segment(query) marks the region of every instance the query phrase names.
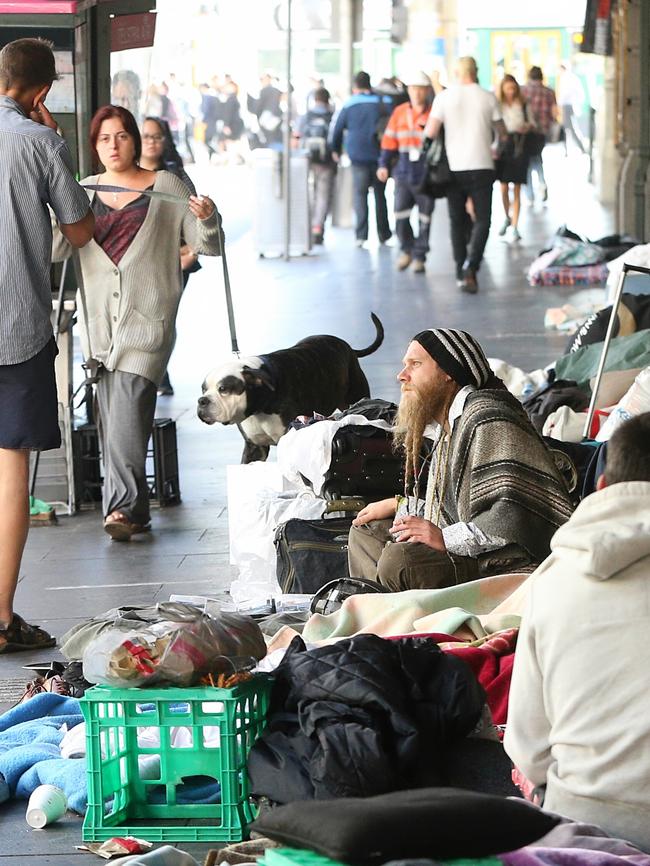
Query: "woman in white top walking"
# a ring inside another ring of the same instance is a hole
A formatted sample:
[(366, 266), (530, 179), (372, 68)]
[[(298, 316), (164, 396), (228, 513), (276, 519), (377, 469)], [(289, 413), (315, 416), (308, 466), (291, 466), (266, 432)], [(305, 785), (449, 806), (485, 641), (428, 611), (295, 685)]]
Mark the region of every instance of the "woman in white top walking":
[[(526, 152), (526, 134), (532, 128), (528, 120), (525, 101), (517, 81), (512, 75), (506, 74), (500, 83), (498, 91), (498, 99), (503, 120), (508, 134), (500, 155), (496, 162), (496, 170), (497, 178), (500, 182), (502, 200), (505, 214), (505, 220), (498, 234), (506, 240), (512, 242), (521, 240), (518, 228), (521, 200), (521, 185), (526, 183), (529, 156)], [(509, 193), (512, 186), (512, 201)]]

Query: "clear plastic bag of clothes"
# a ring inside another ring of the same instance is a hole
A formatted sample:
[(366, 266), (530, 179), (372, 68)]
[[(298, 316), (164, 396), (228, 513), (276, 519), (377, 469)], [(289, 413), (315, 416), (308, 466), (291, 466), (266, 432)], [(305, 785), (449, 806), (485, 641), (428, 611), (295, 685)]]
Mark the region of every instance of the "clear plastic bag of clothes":
[(90, 640), (83, 653), (83, 674), (89, 682), (119, 687), (150, 686), (167, 683), (179, 686), (193, 685), (209, 674), (231, 673), (252, 667), (266, 655), (266, 647), (262, 633), (256, 622), (249, 617), (237, 613), (221, 612), (211, 615), (192, 605), (177, 603), (160, 604), (160, 620), (139, 623), (115, 621), (113, 625)]

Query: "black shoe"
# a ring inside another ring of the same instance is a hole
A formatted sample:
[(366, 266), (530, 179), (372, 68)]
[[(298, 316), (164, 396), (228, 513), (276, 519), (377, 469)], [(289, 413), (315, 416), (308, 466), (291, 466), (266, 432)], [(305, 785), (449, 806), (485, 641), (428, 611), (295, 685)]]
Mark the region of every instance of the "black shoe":
[(479, 288), (476, 276), (476, 273), (473, 268), (466, 268), (463, 272), (463, 279), (461, 289), (464, 292), (470, 294), (476, 294)]
[(323, 243), (324, 237), (322, 232), (312, 231), (312, 245), (322, 245)]

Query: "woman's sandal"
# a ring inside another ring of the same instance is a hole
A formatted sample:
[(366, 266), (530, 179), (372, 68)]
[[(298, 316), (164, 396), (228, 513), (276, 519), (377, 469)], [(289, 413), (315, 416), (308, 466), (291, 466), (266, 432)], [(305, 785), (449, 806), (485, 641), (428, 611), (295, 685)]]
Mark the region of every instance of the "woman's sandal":
[(0, 629), (0, 653), (25, 651), (32, 649), (42, 649), (56, 646), (56, 640), (44, 630), (37, 626), (29, 624), (15, 612), (11, 624), (5, 629)]
[(149, 531), (150, 526), (131, 522), (125, 515), (120, 512), (113, 512), (107, 516), (104, 522), (104, 530), (114, 541), (128, 541), (135, 534)]

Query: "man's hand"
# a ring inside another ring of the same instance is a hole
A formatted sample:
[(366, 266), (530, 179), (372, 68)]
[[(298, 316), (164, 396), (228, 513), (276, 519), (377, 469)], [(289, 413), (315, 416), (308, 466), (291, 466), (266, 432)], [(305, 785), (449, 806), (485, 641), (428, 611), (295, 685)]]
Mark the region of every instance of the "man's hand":
[(396, 512), (396, 502), (395, 497), (377, 502), (371, 503), (362, 509), (352, 523), (353, 526), (361, 526), (371, 521), (378, 520), (387, 519), (394, 516)]
[(35, 122), (48, 127), (56, 131), (58, 124), (46, 107), (43, 102), (38, 102), (33, 110), (31, 111), (30, 116), (31, 120)]
[(337, 152), (333, 151), (332, 150), (331, 155), (332, 158), (335, 163), (339, 163), (340, 159), (340, 154)]
[(387, 182), (389, 177), (389, 173), (388, 169), (384, 167), (379, 167), (376, 172), (376, 175), (379, 181), (383, 183)]
[(406, 542), (421, 543), (435, 550), (445, 552), (446, 548), (441, 530), (432, 522), (416, 516), (404, 516), (396, 519), (389, 531), (393, 535), (395, 535), (398, 542)]

